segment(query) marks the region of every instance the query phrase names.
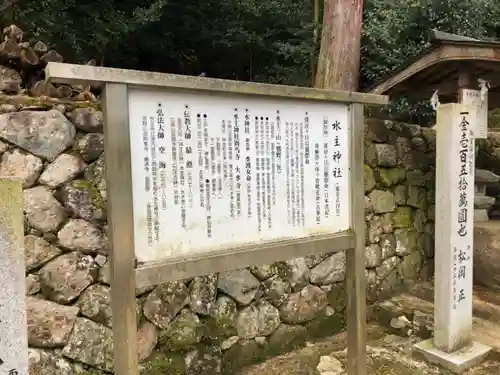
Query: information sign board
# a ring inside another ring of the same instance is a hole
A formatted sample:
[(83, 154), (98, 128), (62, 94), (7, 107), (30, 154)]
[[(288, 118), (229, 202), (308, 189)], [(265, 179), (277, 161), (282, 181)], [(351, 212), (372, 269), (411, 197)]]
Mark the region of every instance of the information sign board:
[(388, 97), (370, 94), (223, 80), (49, 62), (46, 69), (48, 79), (58, 83), (85, 84), (104, 81), (105, 152), (109, 226), (115, 374), (138, 375), (137, 344), (136, 288), (227, 270), (317, 254), (346, 251), (346, 273), (348, 345), (347, 371), (349, 375), (366, 375), (366, 298), (365, 291), (363, 146), (364, 130), (363, 104), (383, 105), (388, 103)]
[(248, 244), (340, 232), (350, 229), (349, 185), (349, 107), (345, 104), (275, 98), (215, 95), (208, 93), (132, 89), (128, 92), (132, 171), (135, 252), (139, 262), (156, 261), (174, 256), (188, 255)]

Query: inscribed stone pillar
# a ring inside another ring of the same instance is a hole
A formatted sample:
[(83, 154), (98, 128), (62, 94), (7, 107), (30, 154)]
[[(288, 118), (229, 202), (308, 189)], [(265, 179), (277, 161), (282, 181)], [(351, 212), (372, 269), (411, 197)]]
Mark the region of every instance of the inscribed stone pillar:
[(25, 297), (25, 271), (23, 231), (23, 210), (22, 187), (20, 182), (12, 180), (0, 178), (0, 306), (0, 375), (28, 375), (28, 357), (27, 324)]
[(475, 110), (465, 105), (452, 103), (439, 106), (437, 113), (436, 209), (435, 253), (435, 319), (434, 344), (437, 349), (450, 353), (462, 348), (471, 342), (472, 316), (472, 279), (474, 191), (474, 139), (472, 131), (475, 119)]

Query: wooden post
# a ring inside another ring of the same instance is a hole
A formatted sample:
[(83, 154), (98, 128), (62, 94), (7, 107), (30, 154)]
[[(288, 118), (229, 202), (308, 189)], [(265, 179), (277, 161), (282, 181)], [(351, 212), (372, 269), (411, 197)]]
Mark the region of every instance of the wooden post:
[[(366, 291), (365, 268), (365, 240), (364, 189), (351, 188), (352, 226), (356, 232), (355, 248), (346, 254), (346, 269), (347, 317), (348, 361), (347, 365), (348, 375), (366, 375), (367, 371), (366, 366)], [(364, 185), (364, 175), (363, 171), (364, 159), (364, 117), (362, 104), (354, 104), (350, 106), (351, 123), (350, 139), (351, 159), (351, 187)]]
[(105, 123), (106, 177), (108, 194), (108, 204), (110, 237), (111, 285), (111, 297), (113, 316), (114, 362), (114, 370), (116, 375), (137, 375), (139, 371), (138, 362), (137, 328), (135, 290), (136, 286), (135, 277), (134, 229), (133, 224), (132, 193), (131, 160), (127, 88), (125, 84), (107, 83), (105, 87), (104, 99)]

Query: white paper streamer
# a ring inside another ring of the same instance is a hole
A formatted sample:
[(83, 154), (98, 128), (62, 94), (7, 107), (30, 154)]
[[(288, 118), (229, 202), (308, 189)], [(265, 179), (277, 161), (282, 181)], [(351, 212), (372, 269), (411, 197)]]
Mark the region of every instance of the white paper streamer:
[(430, 104), (433, 110), (436, 111), (438, 106), (439, 106), (440, 102), (439, 101), (438, 90), (435, 90), (430, 100)]
[(478, 80), (480, 90), (481, 90), (480, 94), (481, 98), (481, 101), (484, 101), (486, 98), (486, 96), (490, 87), (490, 82), (480, 78)]

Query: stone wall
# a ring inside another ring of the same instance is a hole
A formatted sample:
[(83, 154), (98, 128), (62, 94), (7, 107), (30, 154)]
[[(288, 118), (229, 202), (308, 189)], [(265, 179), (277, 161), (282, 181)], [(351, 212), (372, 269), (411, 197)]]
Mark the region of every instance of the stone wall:
[[(489, 174), (483, 177), (489, 180), (486, 189), (487, 196), (493, 197), (494, 201), (493, 205), (488, 210), (489, 219), (500, 219), (500, 184), (497, 179), (491, 178), (492, 172), (500, 176), (500, 132), (496, 131), (489, 131), (487, 139), (475, 140), (478, 146), (478, 154), (476, 162), (477, 167), (490, 171)], [(495, 111), (499, 113), (500, 111)]]
[(434, 257), (435, 177), (435, 149), (436, 145), (435, 130), (415, 125), (368, 119), (365, 125), (365, 193), (366, 249), (368, 292), (368, 302), (373, 302), (377, 299), (386, 298), (404, 284), (409, 283), (421, 276), (426, 278), (432, 275), (433, 262), (428, 260)]
[[(0, 95), (0, 175), (21, 178), (24, 188), (26, 276), (31, 375), (99, 374), (112, 371), (113, 364), (107, 238), (102, 116), (95, 103)], [(345, 254), (341, 253), (314, 256), (160, 285), (155, 288), (137, 290), (137, 302), (140, 358), (142, 374), (216, 374), (220, 372), (235, 373), (236, 368), (263, 358), (287, 351), (316, 337), (337, 332), (344, 328), (344, 300)], [(433, 253), (433, 164), (435, 141), (433, 130), (410, 125), (368, 120), (366, 130), (365, 200), (366, 230), (366, 272), (370, 302), (389, 295), (405, 282), (415, 280)]]

